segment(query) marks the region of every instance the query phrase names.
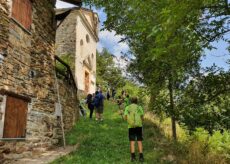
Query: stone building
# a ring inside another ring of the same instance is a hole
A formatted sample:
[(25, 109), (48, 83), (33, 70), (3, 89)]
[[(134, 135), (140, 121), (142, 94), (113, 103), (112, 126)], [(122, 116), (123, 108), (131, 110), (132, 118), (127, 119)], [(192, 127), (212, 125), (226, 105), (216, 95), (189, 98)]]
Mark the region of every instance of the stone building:
[[(58, 96), (62, 106), (65, 130), (69, 130), (75, 122), (78, 116), (77, 102), (76, 95), (77, 93), (73, 84), (65, 80), (56, 80), (55, 67), (55, 36), (56, 24), (54, 8), (57, 0), (1, 0), (0, 3), (0, 161), (7, 158), (18, 158), (26, 155), (30, 155), (35, 151), (41, 150), (49, 148), (58, 143), (61, 137), (60, 115), (57, 108)], [(80, 0), (62, 0), (76, 5), (80, 5)], [(56, 83), (57, 81), (60, 87), (58, 91)], [(56, 95), (60, 92), (60, 96)]]
[(83, 8), (78, 7), (74, 8), (60, 9), (56, 10), (57, 27), (56, 38), (56, 55), (61, 56), (69, 55), (73, 62), (72, 69), (74, 73), (77, 86), (80, 92), (85, 94), (90, 93), (94, 93), (96, 89), (96, 50), (97, 42), (99, 41), (98, 36), (98, 29), (99, 19), (97, 14), (91, 10)]

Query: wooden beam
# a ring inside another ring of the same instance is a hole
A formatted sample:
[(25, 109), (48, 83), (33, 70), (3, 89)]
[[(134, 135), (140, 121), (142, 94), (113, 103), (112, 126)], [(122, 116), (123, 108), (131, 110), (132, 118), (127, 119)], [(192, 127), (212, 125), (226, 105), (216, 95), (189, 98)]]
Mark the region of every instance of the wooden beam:
[(55, 55), (56, 56), (54, 56), (56, 60), (63, 64), (63, 65), (69, 69), (71, 67), (66, 63), (62, 60), (62, 59)]
[(16, 98), (21, 99), (25, 101), (30, 103), (31, 102), (31, 98), (27, 96), (21, 95), (15, 93), (4, 89), (0, 89), (0, 94), (5, 95), (6, 95)]

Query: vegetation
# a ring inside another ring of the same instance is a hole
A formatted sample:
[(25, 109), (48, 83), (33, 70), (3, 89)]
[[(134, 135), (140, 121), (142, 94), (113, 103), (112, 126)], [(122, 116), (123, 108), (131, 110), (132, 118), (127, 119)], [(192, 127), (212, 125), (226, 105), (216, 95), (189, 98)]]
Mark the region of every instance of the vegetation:
[[(145, 121), (145, 134), (147, 145), (145, 145), (147, 162), (154, 163), (230, 163), (230, 150), (229, 145), (230, 131), (230, 108), (229, 101), (230, 85), (229, 80), (230, 70), (225, 71), (221, 68), (216, 67), (215, 65), (209, 68), (202, 68), (201, 63), (201, 59), (206, 55), (205, 50), (210, 50), (214, 49), (213, 42), (223, 41), (230, 43), (229, 36), (230, 14), (229, 1), (225, 0), (194, 0), (192, 3), (188, 0), (166, 0), (162, 1), (154, 0), (147, 0), (143, 1), (136, 0), (116, 1), (86, 0), (87, 3), (92, 3), (98, 7), (102, 7), (107, 15), (107, 19), (104, 23), (104, 28), (110, 31), (114, 30), (118, 34), (123, 36), (122, 40), (129, 45), (131, 54), (134, 56), (131, 64), (129, 70), (145, 87), (145, 89), (136, 86), (124, 80), (119, 84), (120, 80), (119, 71), (114, 71), (111, 60), (107, 52), (103, 51), (104, 57), (99, 56), (98, 71), (98, 75), (100, 83), (112, 84), (114, 86), (126, 88), (131, 93), (140, 95), (145, 94), (150, 95), (150, 100), (149, 109), (155, 113), (157, 117), (151, 114), (147, 115), (149, 121)], [(119, 156), (113, 153), (111, 158), (100, 161), (99, 155), (92, 158), (102, 163), (106, 161), (112, 162), (121, 158), (125, 158), (129, 154), (120, 154)], [(81, 157), (73, 155), (65, 158), (66, 160), (77, 159)], [(120, 138), (115, 142), (125, 142), (125, 138)], [(114, 128), (112, 124), (106, 122), (102, 126), (107, 125)], [(114, 123), (120, 119), (109, 120)], [(171, 137), (178, 142), (171, 142)], [(107, 149), (99, 149), (100, 153)], [(118, 122), (120, 126), (124, 123)], [(111, 115), (111, 119), (116, 117)], [(101, 143), (95, 147), (100, 147)], [(109, 153), (115, 150), (111, 149)], [(170, 117), (171, 123), (168, 122)], [(108, 144), (112, 143), (111, 139)], [(89, 144), (88, 140), (85, 144)], [(122, 146), (121, 150), (125, 150)], [(142, 102), (149, 102), (145, 100)]]
[(203, 127), (211, 134), (216, 130), (229, 129), (228, 118), (230, 109), (228, 104), (230, 85), (226, 81), (229, 76), (229, 71), (224, 72), (212, 67), (205, 70), (201, 70), (200, 61), (206, 49), (214, 49), (212, 42), (221, 40), (229, 42), (229, 38), (226, 34), (230, 32), (229, 27), (230, 11), (229, 6), (229, 2), (225, 0), (196, 0), (192, 3), (188, 0), (179, 1), (175, 0), (156, 1), (148, 0), (142, 2), (138, 0), (116, 1), (108, 1), (92, 0), (95, 5), (103, 8), (107, 15), (107, 19), (104, 23), (106, 30), (112, 30), (125, 37), (120, 41), (126, 41), (131, 48), (131, 52), (135, 57), (131, 65), (130, 70), (142, 83), (146, 85), (151, 96), (151, 108), (162, 115), (171, 117), (172, 123), (173, 138), (176, 139), (176, 121), (187, 126), (191, 133), (198, 127)]
[(113, 60), (112, 54), (109, 53), (108, 50), (104, 49), (103, 50), (101, 53), (97, 52), (97, 85), (99, 85), (106, 91), (110, 86), (110, 88), (115, 87), (113, 88), (118, 88), (125, 85), (125, 80), (122, 76), (121, 70), (115, 66), (115, 64)]
[[(145, 163), (192, 163), (196, 164), (198, 163), (207, 164), (218, 163), (218, 164), (230, 162), (229, 154), (226, 153), (230, 151), (230, 135), (225, 131), (223, 136), (217, 130), (211, 138), (208, 133), (208, 132), (202, 129), (198, 129), (191, 137), (185, 130), (177, 125), (178, 131), (178, 142), (173, 142), (171, 139), (171, 124), (169, 118), (162, 121), (150, 113), (146, 113), (144, 124), (144, 147)], [(105, 106), (105, 120), (102, 122), (97, 122), (83, 117), (67, 135), (67, 143), (70, 145), (77, 145), (77, 149), (69, 155), (56, 160), (52, 164), (64, 163), (68, 164), (77, 163), (99, 163), (97, 164), (114, 163), (125, 164), (130, 163), (129, 144), (127, 133), (127, 123), (122, 119), (118, 113), (118, 106), (110, 102), (106, 101)]]
[(123, 89), (128, 95), (132, 96), (136, 96), (138, 97), (140, 101), (139, 102), (146, 107), (149, 101), (149, 95), (146, 91), (146, 87), (141, 87), (140, 84), (136, 84), (129, 79), (126, 79), (122, 74), (121, 70), (115, 66), (115, 64), (113, 60), (113, 54), (109, 53), (107, 49), (102, 49), (104, 50), (100, 53), (97, 52), (97, 85), (101, 85), (99, 86), (102, 87), (102, 90), (105, 91), (109, 88), (115, 88), (117, 92), (116, 97), (120, 96)]
[[(71, 70), (74, 70), (75, 67), (74, 56), (73, 54), (62, 54), (60, 57), (60, 59), (70, 66)], [(64, 65), (59, 62), (58, 63), (57, 61), (56, 66), (59, 70), (66, 71)]]

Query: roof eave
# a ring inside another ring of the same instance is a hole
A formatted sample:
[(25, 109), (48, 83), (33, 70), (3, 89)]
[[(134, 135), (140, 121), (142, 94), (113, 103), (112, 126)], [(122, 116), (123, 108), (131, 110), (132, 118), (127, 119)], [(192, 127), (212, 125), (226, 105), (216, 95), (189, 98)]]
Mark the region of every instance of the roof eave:
[(61, 1), (69, 3), (74, 5), (81, 6), (82, 6), (82, 0), (61, 0)]

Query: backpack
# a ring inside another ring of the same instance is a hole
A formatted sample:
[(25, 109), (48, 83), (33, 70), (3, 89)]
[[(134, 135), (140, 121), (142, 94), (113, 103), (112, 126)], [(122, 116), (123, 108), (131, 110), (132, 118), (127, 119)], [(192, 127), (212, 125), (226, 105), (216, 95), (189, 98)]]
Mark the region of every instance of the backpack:
[(100, 103), (100, 98), (99, 94), (97, 95), (96, 95), (93, 101), (93, 105), (96, 107), (99, 107)]
[(126, 108), (129, 108), (127, 116), (127, 121), (130, 128), (142, 127), (142, 121), (140, 113), (139, 115), (139, 110), (141, 110), (141, 107), (139, 106), (135, 106), (131, 105)]

